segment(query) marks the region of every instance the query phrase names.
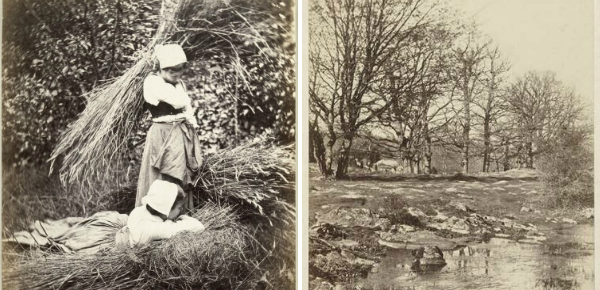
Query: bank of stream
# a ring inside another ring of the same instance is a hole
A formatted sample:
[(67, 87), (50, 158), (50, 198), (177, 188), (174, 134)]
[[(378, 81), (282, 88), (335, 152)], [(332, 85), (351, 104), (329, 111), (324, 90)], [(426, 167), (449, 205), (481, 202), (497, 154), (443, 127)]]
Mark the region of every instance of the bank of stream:
[[(541, 196), (539, 182), (530, 176), (503, 178), (486, 178), (454, 179), (450, 178), (378, 180), (342, 181), (319, 181), (311, 183), (309, 263), (310, 290), (359, 290), (450, 289), (594, 289), (593, 209), (560, 212), (547, 209), (539, 203)], [(442, 253), (445, 265), (430, 271), (415, 270), (415, 262), (424, 260), (414, 254), (423, 247)]]

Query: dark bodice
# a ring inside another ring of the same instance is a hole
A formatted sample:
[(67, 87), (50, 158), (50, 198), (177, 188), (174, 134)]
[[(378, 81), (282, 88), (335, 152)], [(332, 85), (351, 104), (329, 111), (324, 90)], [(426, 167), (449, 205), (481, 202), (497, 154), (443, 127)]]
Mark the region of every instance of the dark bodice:
[(152, 118), (163, 117), (161, 116), (171, 115), (175, 115), (183, 112), (183, 108), (181, 109), (176, 109), (168, 103), (160, 101), (156, 106), (151, 104), (147, 103), (146, 104), (152, 116)]

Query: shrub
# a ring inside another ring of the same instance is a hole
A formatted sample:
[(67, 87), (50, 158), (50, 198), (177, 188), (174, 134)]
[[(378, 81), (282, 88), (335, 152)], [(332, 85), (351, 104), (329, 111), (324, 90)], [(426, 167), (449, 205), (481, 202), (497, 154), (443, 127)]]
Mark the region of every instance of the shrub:
[(588, 141), (589, 134), (585, 129), (577, 128), (575, 129), (565, 129), (560, 132), (556, 142), (547, 145), (547, 149), (544, 154), (540, 156), (537, 166), (541, 174), (540, 176), (547, 194), (552, 197), (547, 199), (549, 207), (593, 207), (593, 177), (593, 147)]
[(418, 217), (414, 216), (408, 212), (408, 204), (403, 198), (396, 196), (391, 196), (389, 200), (384, 209), (384, 216), (390, 220), (391, 224), (402, 224), (420, 227), (422, 226), (422, 224)]

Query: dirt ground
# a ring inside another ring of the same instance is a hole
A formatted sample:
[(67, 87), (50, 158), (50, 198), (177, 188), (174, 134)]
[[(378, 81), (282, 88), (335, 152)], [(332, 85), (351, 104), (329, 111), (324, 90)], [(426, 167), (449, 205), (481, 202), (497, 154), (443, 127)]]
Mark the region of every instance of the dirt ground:
[(388, 248), (416, 249), (422, 246), (434, 245), (444, 250), (452, 249), (464, 244), (481, 241), (495, 237), (510, 239), (521, 243), (542, 244), (561, 242), (562, 237), (554, 230), (564, 224), (591, 224), (593, 220), (593, 209), (569, 210), (548, 209), (545, 205), (546, 197), (534, 170), (512, 170), (507, 172), (470, 175), (451, 175), (411, 176), (393, 173), (382, 173), (354, 172), (348, 181), (322, 180), (315, 165), (311, 163), (309, 206), (310, 246), (310, 278), (342, 281), (365, 275)]

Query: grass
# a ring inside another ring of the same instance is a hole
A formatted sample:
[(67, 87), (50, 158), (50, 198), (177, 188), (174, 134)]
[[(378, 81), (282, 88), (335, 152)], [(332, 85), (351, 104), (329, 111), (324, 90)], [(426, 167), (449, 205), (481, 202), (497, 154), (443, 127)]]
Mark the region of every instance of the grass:
[(114, 186), (112, 190), (96, 198), (95, 194), (77, 187), (66, 187), (62, 185), (57, 174), (48, 174), (49, 166), (27, 166), (25, 167), (15, 167), (3, 170), (2, 181), (2, 206), (3, 234), (4, 238), (12, 232), (26, 229), (34, 220), (57, 219), (72, 216), (89, 216), (99, 211), (108, 210), (115, 210), (121, 213), (128, 213), (134, 207), (135, 199), (135, 188), (127, 185)]

